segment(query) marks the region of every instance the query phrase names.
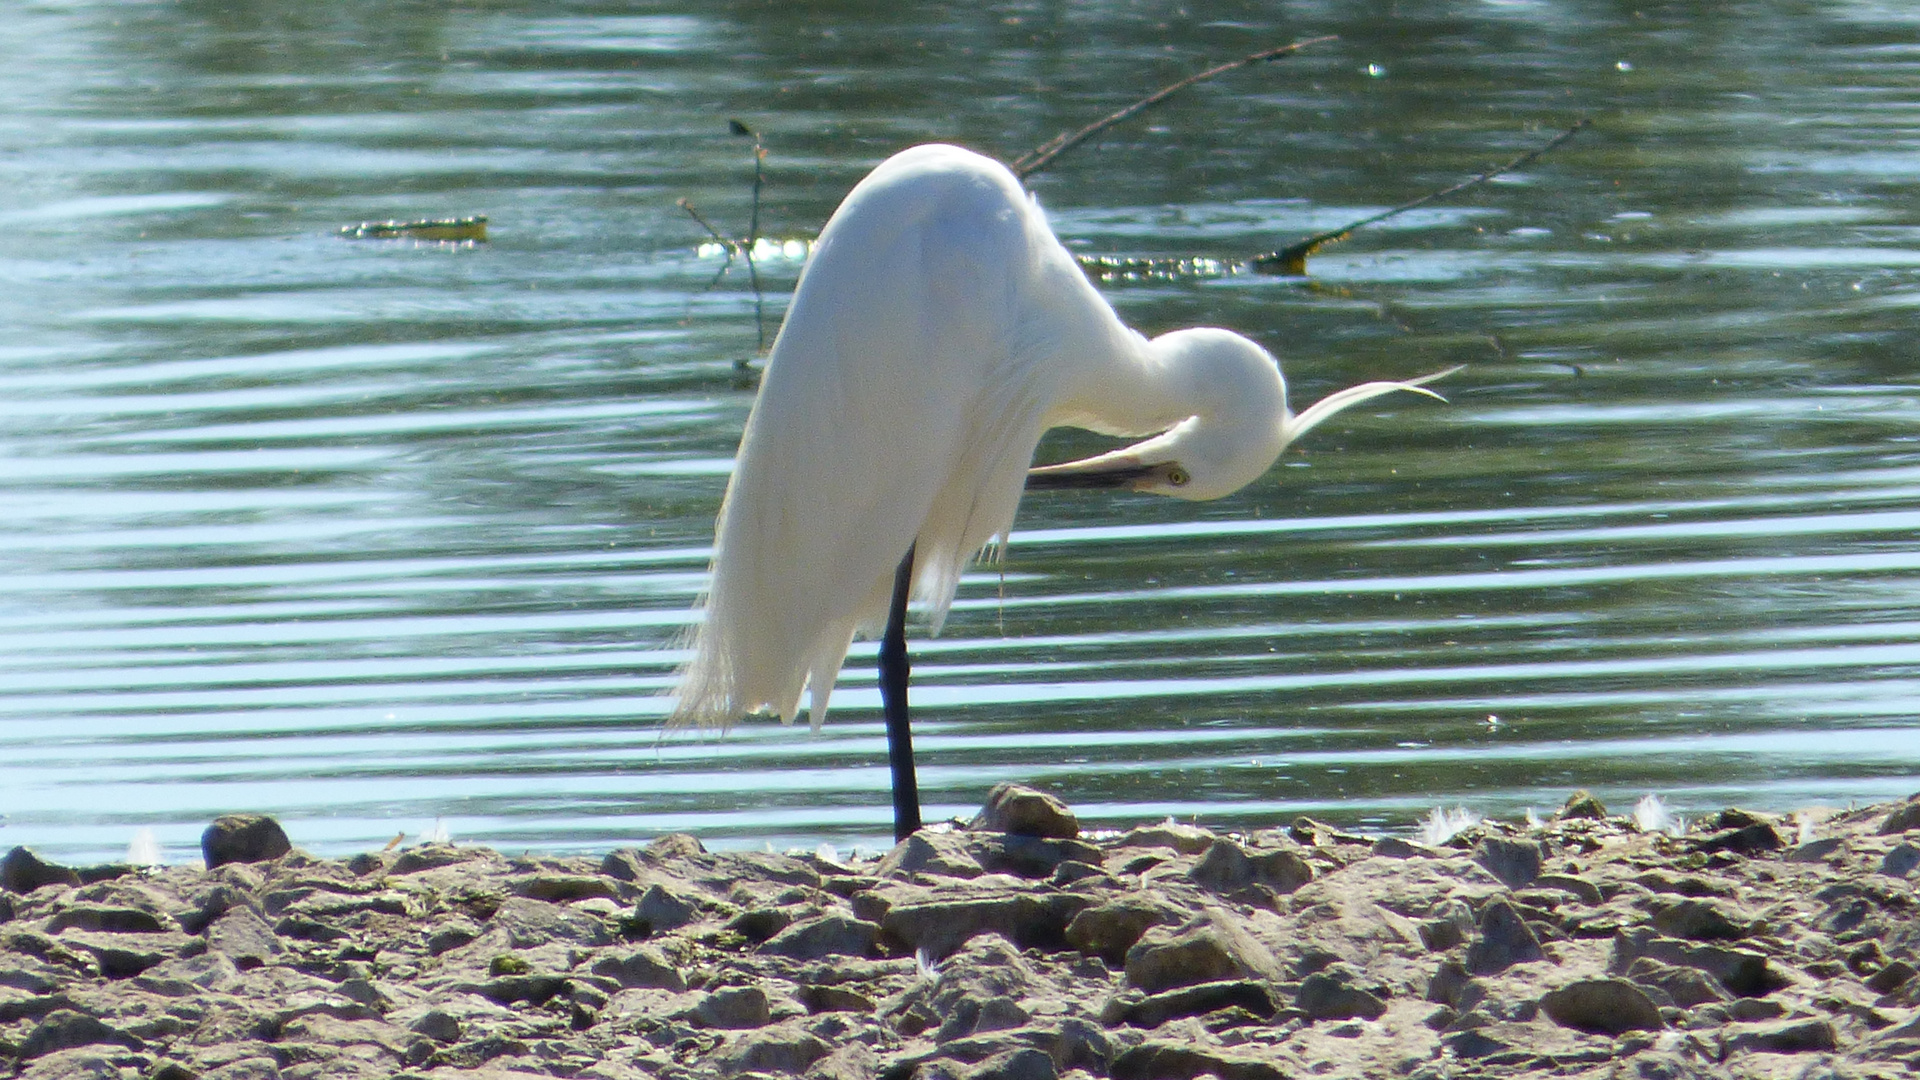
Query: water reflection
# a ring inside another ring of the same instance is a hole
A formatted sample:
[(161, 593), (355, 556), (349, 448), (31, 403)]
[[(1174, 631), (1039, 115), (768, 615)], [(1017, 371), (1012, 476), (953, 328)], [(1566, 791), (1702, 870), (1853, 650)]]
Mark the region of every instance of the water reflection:
[[(1387, 402), (1322, 429), (1260, 484), (1215, 505), (1093, 494), (1030, 500), (1004, 565), (969, 574), (945, 636), (919, 648), (921, 779), (932, 815), (969, 813), (995, 780), (1041, 783), (1102, 824), (1174, 815), (1234, 826), (1312, 815), (1404, 828), (1439, 801), (1510, 816), (1586, 785), (1619, 802), (1659, 790), (1678, 811), (1894, 797), (1920, 786), (1916, 407), (1911, 309), (1920, 293), (1911, 23), (1883, 4), (1770, 13), (1538, 4), (1390, 12), (1373, 5), (1176, 7), (741, 6), (613, 14), (596, 6), (500, 4), (483, 11), (339, 1), (30, 6), (1, 21), (0, 244), (0, 442), (8, 459), (0, 536), (0, 839), (71, 859), (114, 854), (144, 824), (179, 858), (214, 813), (265, 808), (317, 851), (356, 851), (443, 821), (458, 840), (589, 850), (687, 828), (716, 843), (885, 843), (888, 819), (871, 645), (856, 650), (823, 734), (748, 723), (724, 738), (656, 730), (752, 384), (755, 296), (675, 198), (745, 234), (752, 165), (725, 118), (746, 118), (771, 145), (756, 265), (776, 319), (811, 236), (849, 185), (889, 151), (938, 137), (1012, 156), (1212, 61), (1327, 32), (1340, 42), (1210, 84), (1066, 157), (1034, 184), (1064, 237), (1090, 257), (1240, 259), (1476, 173), (1590, 114), (1596, 128), (1515, 176), (1327, 249), (1304, 281), (1215, 273), (1106, 284), (1125, 317), (1146, 331), (1204, 323), (1242, 328), (1282, 355), (1295, 396), (1467, 362), (1442, 409)], [(341, 224), (484, 213), (487, 246), (341, 240)], [(1068, 431), (1042, 445), (1049, 461), (1104, 445)]]

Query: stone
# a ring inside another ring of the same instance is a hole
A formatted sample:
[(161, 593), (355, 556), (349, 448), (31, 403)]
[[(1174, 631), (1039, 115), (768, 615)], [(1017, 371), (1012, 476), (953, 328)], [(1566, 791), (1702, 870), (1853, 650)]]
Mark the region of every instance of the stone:
[(1517, 963), (1543, 959), (1545, 955), (1535, 934), (1511, 904), (1501, 897), (1495, 897), (1484, 903), (1477, 925), (1477, 937), (1467, 946), (1466, 967), (1471, 973), (1482, 975), (1498, 973)]
[(874, 952), (880, 929), (879, 925), (844, 914), (832, 913), (794, 924), (761, 945), (759, 952), (798, 959), (816, 959), (828, 956), (868, 956)]
[(1249, 1055), (1245, 1056), (1225, 1050), (1214, 1050), (1183, 1043), (1148, 1041), (1121, 1051), (1112, 1059), (1110, 1075), (1113, 1080), (1169, 1080), (1193, 1078), (1209, 1074), (1221, 1080), (1287, 1080), (1288, 1073), (1273, 1063)]
[(707, 853), (702, 843), (693, 835), (682, 833), (662, 834), (643, 849), (642, 855), (649, 861), (656, 863), (693, 858)]
[(1046, 878), (1063, 872), (1063, 867), (1084, 866), (1085, 871), (1069, 872), (1070, 878), (1103, 873), (1099, 866), (1104, 854), (1099, 847), (1075, 839), (1045, 838), (1009, 833), (963, 833), (969, 851), (982, 870), (989, 873), (1010, 873), (1026, 878)]
[(1322, 972), (1310, 975), (1302, 981), (1293, 1006), (1315, 1021), (1359, 1018), (1370, 1020), (1377, 1019), (1386, 1012), (1386, 1003), (1370, 991), (1353, 986), (1335, 974)]
[(1652, 913), (1651, 924), (1657, 931), (1670, 936), (1695, 940), (1736, 940), (1748, 935), (1749, 921), (1741, 916), (1726, 902), (1714, 899), (1697, 899), (1689, 898), (1657, 907)]
[(1050, 1055), (1036, 1048), (1022, 1047), (1001, 1052), (986, 1059), (964, 1073), (964, 1080), (1057, 1080), (1058, 1072), (1053, 1059)]
[(1687, 843), (1689, 850), (1703, 854), (1726, 852), (1742, 855), (1750, 855), (1778, 850), (1785, 846), (1785, 842), (1771, 824), (1763, 821), (1756, 821), (1750, 824), (1721, 830), (1706, 836), (1689, 839)]
[(1177, 824), (1170, 819), (1163, 824), (1137, 827), (1125, 834), (1113, 846), (1117, 848), (1167, 847), (1183, 855), (1200, 855), (1217, 839), (1211, 832), (1194, 826)]
[(25, 846), (15, 846), (0, 862), (0, 884), (8, 891), (19, 894), (28, 894), (45, 885), (79, 886), (81, 882), (78, 872), (70, 868), (43, 861)]
[(686, 990), (686, 982), (680, 970), (657, 949), (644, 946), (596, 960), (591, 969), (593, 974), (614, 979), (624, 988), (651, 987), (678, 992)]
[(206, 930), (207, 950), (226, 956), (238, 970), (249, 970), (263, 966), (282, 953), (284, 948), (271, 926), (250, 908), (237, 907), (228, 911), (212, 923)]
[(908, 954), (924, 951), (935, 960), (945, 956), (979, 933), (996, 933), (1024, 948), (1058, 949), (1065, 945), (1065, 929), (1075, 915), (1092, 904), (1090, 898), (1072, 893), (1021, 891), (899, 904), (889, 907), (880, 921), (883, 940), (896, 943)]
[(17, 1056), (24, 1061), (59, 1051), (98, 1044), (113, 1044), (137, 1049), (144, 1045), (139, 1038), (110, 1026), (96, 1017), (70, 1009), (60, 1008), (49, 1013), (35, 1025), (18, 1047)]
[(877, 877), (894, 878), (928, 874), (965, 879), (980, 877), (984, 870), (968, 848), (965, 837), (953, 832), (929, 832), (924, 830), (913, 834), (898, 843), (880, 861), (875, 870)]
[(1270, 949), (1235, 923), (1229, 915), (1217, 909), (1208, 909), (1205, 913), (1177, 929), (1158, 927), (1149, 930), (1125, 955), (1127, 983), (1149, 994), (1196, 983), (1234, 979), (1256, 979), (1274, 983), (1282, 981), (1282, 968)]
[(1920, 794), (1916, 794), (1892, 808), (1876, 832), (1882, 835), (1890, 835), (1920, 828)]
[(281, 825), (269, 816), (258, 814), (229, 814), (217, 818), (202, 832), (201, 847), (205, 866), (210, 870), (229, 863), (253, 863), (270, 861), (286, 855), (293, 849)]
[(801, 1074), (817, 1061), (826, 1057), (831, 1049), (826, 1042), (812, 1034), (786, 1025), (752, 1031), (732, 1042), (715, 1056), (714, 1062), (723, 1074), (755, 1073), (794, 1076)]
[(1065, 929), (1064, 937), (1068, 945), (1086, 954), (1097, 956), (1115, 966), (1124, 962), (1125, 954), (1151, 926), (1184, 922), (1187, 917), (1150, 893), (1142, 892), (1124, 896), (1080, 911)]
[(1251, 854), (1231, 839), (1219, 838), (1209, 845), (1188, 875), (1194, 882), (1217, 893), (1230, 894), (1254, 885), (1261, 885), (1282, 896), (1294, 892), (1313, 878), (1312, 867), (1295, 852), (1283, 848)]
[(1837, 1048), (1836, 1031), (1830, 1021), (1818, 1017), (1744, 1027), (1727, 1033), (1724, 1043), (1728, 1052), (1755, 1051), (1778, 1053), (1831, 1052)]
[(1562, 807), (1555, 815), (1555, 820), (1603, 820), (1608, 816), (1606, 807), (1599, 799), (1583, 789), (1573, 793)]
[(1066, 805), (1052, 795), (1020, 785), (1000, 783), (991, 788), (981, 811), (967, 827), (969, 831), (989, 831), (1052, 839), (1077, 839), (1080, 832), (1076, 816)]
[(1521, 889), (1534, 882), (1541, 872), (1543, 857), (1541, 846), (1537, 841), (1488, 836), (1478, 842), (1471, 857), (1510, 889)]
[(1627, 977), (1637, 984), (1655, 989), (1669, 996), (1675, 1005), (1684, 1008), (1693, 1008), (1703, 1004), (1728, 1002), (1732, 998), (1719, 983), (1706, 973), (1694, 968), (1669, 965), (1643, 956), (1633, 961), (1627, 970)]
[(709, 1028), (736, 1029), (756, 1028), (768, 1024), (771, 1018), (770, 1003), (765, 991), (757, 986), (720, 988), (704, 996), (691, 1012), (690, 1017), (695, 1023)]
[(692, 899), (656, 883), (648, 888), (636, 905), (633, 915), (634, 923), (645, 929), (642, 936), (680, 928), (693, 921), (699, 914), (699, 904)]
[(1230, 1008), (1241, 1008), (1262, 1019), (1271, 1019), (1277, 1011), (1273, 994), (1266, 984), (1252, 980), (1223, 980), (1178, 988), (1153, 995), (1116, 997), (1108, 1002), (1101, 1015), (1102, 1022), (1110, 1026), (1126, 1025), (1150, 1029), (1158, 1027), (1171, 1019), (1187, 1016), (1199, 1016)]
[(1884, 857), (1878, 873), (1892, 877), (1903, 878), (1911, 875), (1920, 864), (1920, 847), (1910, 843), (1901, 843), (1889, 851)]
[(1623, 978), (1582, 979), (1546, 993), (1540, 1000), (1540, 1007), (1555, 1023), (1584, 1032), (1617, 1036), (1633, 1030), (1658, 1030), (1664, 1026), (1658, 1005), (1639, 987)]
[(879, 1071), (879, 1058), (871, 1048), (861, 1042), (851, 1042), (833, 1049), (829, 1054), (815, 1062), (805, 1073), (806, 1080), (874, 1080)]
[[(17, 1074), (18, 1080), (125, 1080), (134, 1074), (122, 1069), (118, 1059), (124, 1057), (124, 1053), (105, 1052), (93, 1045), (49, 1053), (27, 1061), (25, 1068)], [(197, 1080), (189, 1075), (181, 1080)]]

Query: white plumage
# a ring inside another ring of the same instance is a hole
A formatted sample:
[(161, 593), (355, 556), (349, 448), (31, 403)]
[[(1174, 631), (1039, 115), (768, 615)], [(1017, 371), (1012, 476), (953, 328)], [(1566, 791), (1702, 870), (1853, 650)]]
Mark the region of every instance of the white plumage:
[(903, 151), (880, 165), (849, 193), (817, 240), (770, 355), (717, 524), (712, 582), (669, 722), (725, 726), (749, 713), (768, 709), (791, 722), (810, 683), (810, 720), (818, 729), (853, 635), (884, 624), (896, 566), (914, 549), (913, 591), (938, 632), (966, 563), (985, 546), (1007, 538), (1039, 438), (1051, 426), (1070, 425), (1116, 435), (1157, 437), (1081, 462), (1035, 471), (1036, 486), (1119, 486), (1200, 500), (1225, 495), (1263, 474), (1292, 439), (1342, 407), (1422, 381), (1369, 383), (1339, 392), (1295, 417), (1288, 411), (1280, 368), (1264, 349), (1231, 331), (1193, 328), (1147, 340), (1121, 323), (1047, 225), (1040, 210), (1004, 165), (957, 147), (930, 144)]

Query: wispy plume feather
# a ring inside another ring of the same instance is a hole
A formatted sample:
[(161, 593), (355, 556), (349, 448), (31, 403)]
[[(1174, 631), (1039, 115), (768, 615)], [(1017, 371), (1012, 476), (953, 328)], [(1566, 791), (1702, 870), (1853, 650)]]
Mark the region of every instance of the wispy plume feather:
[(1457, 806), (1452, 811), (1436, 806), (1422, 824), (1418, 834), (1421, 842), (1428, 846), (1441, 846), (1461, 832), (1479, 823), (1482, 819), (1476, 812)]
[(1641, 831), (1650, 833), (1662, 832), (1677, 836), (1685, 832), (1685, 819), (1671, 813), (1657, 794), (1649, 793), (1637, 802), (1633, 812), (1634, 820)]

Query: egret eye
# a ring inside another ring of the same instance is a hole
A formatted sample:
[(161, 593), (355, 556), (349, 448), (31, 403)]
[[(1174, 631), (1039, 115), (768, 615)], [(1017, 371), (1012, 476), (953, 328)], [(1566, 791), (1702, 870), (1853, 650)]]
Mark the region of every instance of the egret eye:
[(1190, 475), (1185, 468), (1177, 464), (1171, 464), (1166, 469), (1165, 476), (1168, 483), (1175, 487), (1185, 486), (1190, 480)]

